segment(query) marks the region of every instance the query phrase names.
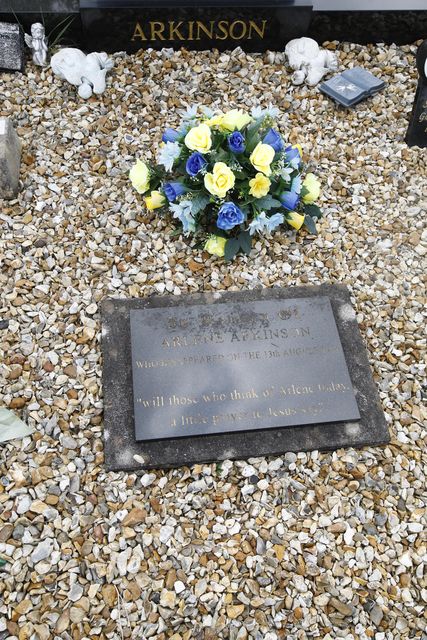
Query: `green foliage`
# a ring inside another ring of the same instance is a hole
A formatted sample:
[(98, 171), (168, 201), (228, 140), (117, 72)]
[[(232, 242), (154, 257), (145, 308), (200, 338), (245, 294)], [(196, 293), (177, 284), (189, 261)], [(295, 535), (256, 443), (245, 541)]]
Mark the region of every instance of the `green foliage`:
[(230, 261), (234, 259), (234, 258), (237, 254), (240, 248), (240, 243), (238, 239), (236, 238), (230, 238), (225, 245), (224, 254), (224, 258), (226, 261)]
[(306, 214), (305, 217), (304, 221), (304, 225), (312, 235), (317, 235), (317, 230), (316, 225), (314, 220), (310, 215)]
[(191, 200), (192, 204), (192, 213), (194, 217), (208, 205), (210, 201), (210, 197), (208, 195), (201, 193), (199, 193)]
[(312, 218), (316, 219), (320, 219), (322, 216), (322, 212), (321, 210), (317, 205), (313, 204), (305, 204), (304, 209), (305, 213), (309, 215)]
[(254, 207), (260, 211), (268, 211), (272, 209), (281, 207), (281, 202), (273, 197), (269, 194), (261, 198), (257, 199), (256, 198), (253, 202)]
[(252, 239), (248, 231), (242, 231), (238, 236), (234, 238), (230, 238), (227, 242), (225, 246), (224, 255), (225, 260), (229, 261), (233, 260), (236, 255), (241, 251), (247, 255), (249, 255), (252, 247)]
[(252, 239), (248, 231), (243, 231), (239, 234), (238, 238), (240, 245), (240, 247), (245, 254), (249, 256), (252, 246)]
[(255, 123), (251, 125), (247, 128), (246, 137), (246, 152), (252, 152), (260, 141), (258, 133), (264, 122), (264, 118), (259, 118)]

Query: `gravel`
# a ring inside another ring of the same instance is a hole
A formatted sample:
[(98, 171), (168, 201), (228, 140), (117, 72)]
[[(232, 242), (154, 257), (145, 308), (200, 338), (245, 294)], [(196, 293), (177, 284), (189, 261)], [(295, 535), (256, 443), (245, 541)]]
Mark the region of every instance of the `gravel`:
[[(333, 43), (343, 68), (361, 64), (387, 81), (386, 90), (349, 111), (337, 107), (315, 88), (292, 87), (280, 53), (144, 51), (136, 56), (115, 55), (115, 69), (108, 75), (105, 95), (80, 102), (74, 88), (52, 77), (51, 72), (28, 65), (25, 74), (0, 75), (1, 114), (10, 117), (23, 143), (22, 190), (16, 200), (0, 204), (1, 365), (0, 402), (36, 428), (33, 435), (1, 445), (0, 457), (0, 636), (11, 640), (121, 638), (262, 640), (324, 638), (391, 640), (421, 637), (426, 627), (427, 595), (424, 570), (426, 560), (425, 413), (421, 395), (425, 369), (425, 342), (426, 180), (425, 151), (403, 144), (416, 86), (415, 46), (366, 46)], [(99, 303), (105, 296), (144, 297), (159, 292), (172, 295), (215, 290), (317, 284), (329, 281), (348, 284), (393, 439), (387, 447), (292, 454), (139, 474), (107, 473), (103, 470), (102, 397)], [(325, 214), (317, 237), (278, 234), (257, 242), (250, 258), (242, 257), (230, 265), (192, 248), (183, 238), (170, 237), (171, 223), (143, 210), (141, 199), (132, 189), (126, 175), (135, 158), (153, 155), (164, 127), (178, 124), (179, 110), (196, 101), (219, 108), (276, 104), (281, 110), (280, 124), (291, 142), (299, 142), (323, 184), (322, 203)]]

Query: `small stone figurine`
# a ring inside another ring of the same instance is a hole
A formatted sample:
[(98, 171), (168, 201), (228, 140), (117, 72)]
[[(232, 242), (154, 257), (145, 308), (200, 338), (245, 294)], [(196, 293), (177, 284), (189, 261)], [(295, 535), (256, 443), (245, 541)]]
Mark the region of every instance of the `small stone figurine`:
[(91, 97), (92, 93), (101, 94), (104, 92), (106, 85), (106, 72), (114, 66), (113, 61), (109, 58), (105, 52), (85, 54), (80, 50), (75, 48), (64, 48), (52, 56), (51, 62), (51, 66), (53, 73), (62, 79), (66, 80), (72, 84), (78, 86), (78, 93), (81, 98), (86, 99)]
[(315, 40), (306, 37), (303, 37), (289, 41), (285, 48), (285, 54), (287, 57), (289, 65), (294, 72), (292, 76), (292, 81), (294, 85), (299, 85), (306, 81), (308, 85), (313, 86), (319, 83), (320, 81), (328, 71), (336, 71), (338, 67), (338, 63), (337, 56), (331, 51), (321, 49)]
[(45, 31), (44, 26), (40, 23), (35, 23), (31, 25), (31, 36), (25, 33), (25, 42), (32, 51), (32, 58), (35, 65), (45, 67), (47, 64), (48, 42), (45, 36)]

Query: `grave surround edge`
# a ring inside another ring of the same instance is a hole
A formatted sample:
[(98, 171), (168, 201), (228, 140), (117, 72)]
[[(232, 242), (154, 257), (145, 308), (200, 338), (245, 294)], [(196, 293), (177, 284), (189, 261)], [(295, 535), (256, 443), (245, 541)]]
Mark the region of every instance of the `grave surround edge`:
[[(318, 286), (262, 289), (240, 292), (222, 292), (193, 294), (182, 296), (156, 296), (139, 299), (122, 299), (106, 298), (101, 305), (103, 367), (104, 424), (105, 462), (107, 470), (137, 470), (156, 468), (170, 468), (206, 462), (283, 454), (289, 451), (332, 450), (344, 447), (373, 446), (389, 442), (389, 433), (369, 363), (368, 355), (359, 330), (349, 291), (345, 285), (324, 284)], [(183, 306), (193, 304), (213, 305), (230, 300), (245, 302), (267, 299), (273, 300), (325, 296), (330, 299), (350, 375), (356, 394), (361, 420), (354, 422), (282, 427), (259, 431), (226, 433), (217, 435), (144, 442), (135, 442), (132, 384), (130, 325), (130, 309)]]

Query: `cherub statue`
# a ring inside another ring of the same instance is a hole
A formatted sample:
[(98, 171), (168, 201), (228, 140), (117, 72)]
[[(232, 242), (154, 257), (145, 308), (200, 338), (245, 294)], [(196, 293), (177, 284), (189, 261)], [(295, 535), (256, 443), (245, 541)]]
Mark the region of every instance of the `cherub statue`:
[(113, 60), (109, 58), (105, 52), (85, 54), (80, 50), (75, 48), (64, 48), (52, 56), (51, 62), (51, 66), (53, 73), (62, 79), (64, 79), (78, 87), (78, 93), (81, 98), (86, 99), (91, 97), (92, 93), (101, 94), (104, 92), (106, 85), (106, 72), (114, 66)]
[(289, 65), (294, 71), (292, 79), (293, 84), (299, 85), (306, 81), (308, 85), (313, 86), (319, 83), (325, 74), (329, 71), (336, 71), (338, 67), (338, 62), (337, 57), (332, 51), (320, 49), (316, 41), (310, 38), (304, 37), (289, 41), (285, 48), (285, 53), (287, 57)]
[(27, 34), (24, 35), (26, 44), (32, 51), (32, 58), (35, 65), (42, 66), (46, 66), (47, 62), (48, 44), (47, 38), (45, 36), (45, 31), (44, 26), (40, 23), (35, 23), (31, 25), (31, 36)]

